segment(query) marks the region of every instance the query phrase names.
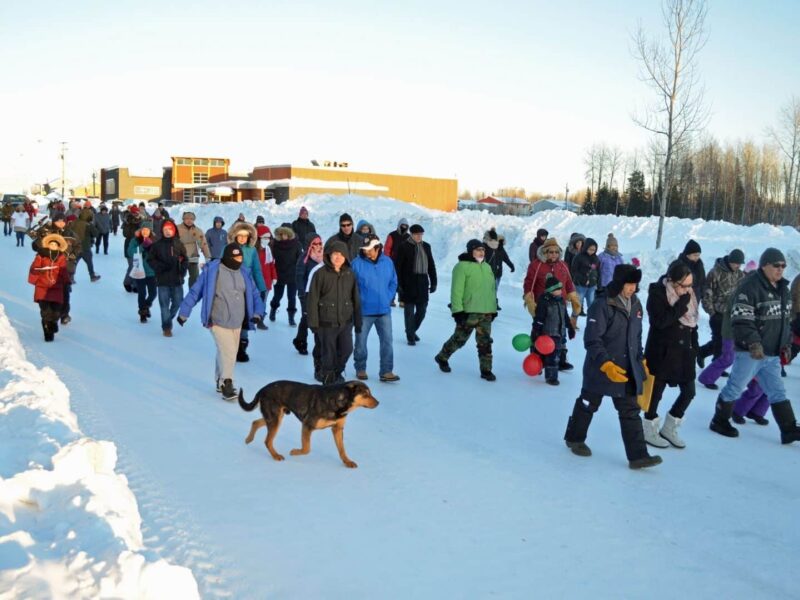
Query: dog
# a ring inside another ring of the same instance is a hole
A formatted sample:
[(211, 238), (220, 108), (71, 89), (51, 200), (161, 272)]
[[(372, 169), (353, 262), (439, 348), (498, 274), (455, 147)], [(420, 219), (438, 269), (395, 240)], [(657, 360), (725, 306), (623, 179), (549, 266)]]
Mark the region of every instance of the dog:
[(358, 381), (351, 381), (340, 384), (326, 385), (311, 385), (293, 381), (281, 380), (270, 383), (259, 390), (250, 404), (246, 403), (240, 387), (238, 399), (241, 408), (249, 412), (259, 405), (263, 418), (253, 421), (248, 435), (244, 441), (249, 444), (253, 439), (258, 429), (265, 426), (267, 430), (265, 444), (274, 461), (283, 461), (285, 457), (274, 450), (273, 442), (281, 424), (284, 414), (292, 413), (302, 422), (301, 448), (291, 450), (290, 454), (294, 456), (309, 454), (312, 431), (331, 427), (334, 440), (340, 457), (347, 468), (356, 468), (357, 464), (346, 455), (343, 440), (344, 427), (348, 414), (359, 407), (376, 408), (379, 403), (366, 384)]

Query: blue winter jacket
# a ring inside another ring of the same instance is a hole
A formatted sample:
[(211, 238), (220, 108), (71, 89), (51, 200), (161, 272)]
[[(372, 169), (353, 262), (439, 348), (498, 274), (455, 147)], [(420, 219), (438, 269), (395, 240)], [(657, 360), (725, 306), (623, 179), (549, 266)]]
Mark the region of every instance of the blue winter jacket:
[(390, 306), (397, 289), (397, 278), (393, 261), (381, 252), (376, 263), (360, 255), (353, 261), (351, 266), (356, 278), (361, 300), (361, 314), (371, 316), (384, 315), (390, 312)]
[(224, 227), (224, 222), (221, 217), (214, 217), (214, 224), (218, 221), (222, 223), (223, 226), (218, 229), (214, 227), (207, 230), (205, 234), (206, 239), (212, 259), (221, 259), (223, 251), (228, 242), (227, 239), (227, 231)]
[[(196, 303), (202, 300), (201, 309), (201, 322), (206, 327), (211, 327), (211, 305), (214, 298), (217, 279), (220, 264), (220, 260), (211, 260), (202, 271), (200, 275), (185, 297), (179, 309), (179, 316), (188, 319)], [(246, 320), (248, 329), (256, 329), (251, 320), (252, 316), (264, 317), (265, 307), (255, 283), (250, 273), (242, 267), (240, 271), (244, 278), (246, 289)]]

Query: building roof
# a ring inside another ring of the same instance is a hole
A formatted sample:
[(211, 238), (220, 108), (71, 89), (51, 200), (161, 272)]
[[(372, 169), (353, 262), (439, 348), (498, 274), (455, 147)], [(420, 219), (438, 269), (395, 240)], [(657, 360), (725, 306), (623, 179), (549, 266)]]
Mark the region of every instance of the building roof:
[(575, 212), (579, 212), (582, 207), (580, 205), (570, 201), (558, 200), (554, 198), (550, 198), (546, 199), (543, 199), (533, 204), (534, 213), (543, 210), (567, 210)]

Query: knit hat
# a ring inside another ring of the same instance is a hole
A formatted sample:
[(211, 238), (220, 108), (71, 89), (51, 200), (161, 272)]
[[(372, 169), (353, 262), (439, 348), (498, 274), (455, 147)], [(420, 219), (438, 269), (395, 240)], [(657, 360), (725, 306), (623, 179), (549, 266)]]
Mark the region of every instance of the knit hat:
[(475, 239), (470, 239), (467, 243), (466, 247), (467, 253), (471, 255), (474, 250), (480, 248), (485, 249), (485, 245), (479, 240)]
[(606, 287), (608, 297), (612, 298), (618, 296), (625, 284), (639, 284), (642, 276), (642, 272), (632, 265), (626, 264), (620, 264), (615, 267), (612, 279)]
[(562, 289), (563, 285), (561, 281), (551, 273), (548, 273), (545, 279), (544, 285), (545, 285), (545, 293), (551, 293), (556, 290)]
[(536, 237), (539, 238), (543, 236), (545, 236), (545, 237), (549, 235), (549, 233), (546, 229), (542, 228), (539, 228), (536, 233)]
[(230, 269), (237, 270), (241, 267), (241, 262), (234, 260), (237, 257), (243, 257), (242, 252), (238, 244), (234, 243), (230, 243), (225, 246), (221, 260), (222, 264), (223, 264)]
[(617, 240), (614, 236), (613, 233), (609, 233), (606, 240), (605, 249), (608, 250), (611, 245), (615, 245), (618, 249), (619, 245)]
[(498, 235), (495, 229), (496, 228), (491, 228), (487, 233), (488, 238), (492, 240), (496, 240), (498, 239)]
[(343, 213), (340, 217), (339, 220), (339, 224), (345, 223), (348, 222), (352, 224), (353, 220), (351, 216), (347, 213)]
[(175, 224), (170, 220), (166, 220), (162, 227), (162, 235), (166, 236), (166, 233), (170, 230), (173, 238), (177, 231)]
[(302, 206), (299, 211), (299, 217), (308, 216), (308, 209), (304, 206)]
[(129, 213), (136, 215), (139, 213), (139, 209), (137, 206), (133, 205), (127, 208)]
[(255, 221), (256, 225), (261, 224), (265, 224), (265, 220), (263, 216), (262, 215), (258, 215), (260, 216), (257, 216)]
[(756, 262), (755, 261), (751, 259), (751, 260), (747, 262), (744, 269), (745, 273), (749, 273), (755, 270), (758, 266)]
[(77, 216), (73, 214), (69, 214), (65, 219), (66, 223), (70, 223), (75, 221), (77, 220)]
[(759, 267), (763, 267), (768, 264), (777, 263), (779, 262), (786, 263), (785, 255), (779, 250), (775, 248), (770, 247), (765, 250), (762, 254), (759, 261)]
[(259, 225), (255, 228), (257, 229), (257, 234), (259, 238), (263, 238), (263, 237), (268, 234), (271, 238), (272, 234), (271, 231), (269, 227), (265, 225)]
[(695, 240), (691, 239), (686, 243), (683, 253), (685, 257), (691, 254), (698, 253), (702, 253), (701, 246)]
[(745, 257), (743, 251), (739, 249), (735, 249), (730, 252), (727, 258), (729, 264), (738, 264), (740, 265), (745, 263)]
[(57, 212), (53, 214), (51, 221), (54, 223), (58, 221), (65, 221), (65, 214), (62, 212)]
[(417, 224), (415, 224), (410, 227), (409, 232), (412, 234), (424, 233), (424, 229), (421, 225)]

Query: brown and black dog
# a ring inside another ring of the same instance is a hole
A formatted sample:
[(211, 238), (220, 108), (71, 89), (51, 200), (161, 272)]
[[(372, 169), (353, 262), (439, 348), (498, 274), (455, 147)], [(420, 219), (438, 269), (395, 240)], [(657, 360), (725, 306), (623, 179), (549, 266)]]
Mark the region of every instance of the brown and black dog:
[(260, 427), (267, 426), (266, 446), (274, 460), (281, 461), (285, 458), (274, 450), (273, 442), (281, 424), (284, 414), (293, 413), (302, 423), (302, 448), (290, 450), (292, 456), (309, 454), (310, 450), (310, 442), (311, 434), (314, 430), (332, 427), (333, 436), (340, 458), (348, 468), (356, 468), (357, 464), (348, 458), (345, 452), (343, 441), (343, 432), (347, 415), (358, 407), (375, 408), (379, 404), (377, 399), (373, 397), (368, 386), (362, 382), (354, 381), (331, 385), (311, 385), (293, 381), (281, 380), (270, 383), (259, 390), (252, 403), (246, 403), (241, 388), (238, 399), (240, 406), (246, 411), (252, 411), (259, 404), (263, 418), (253, 421), (250, 432), (245, 441), (249, 444)]

